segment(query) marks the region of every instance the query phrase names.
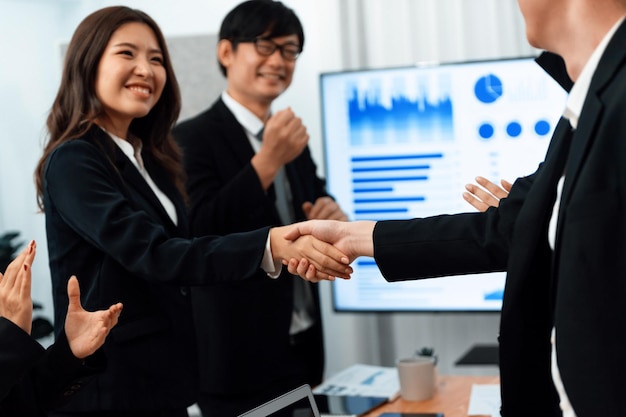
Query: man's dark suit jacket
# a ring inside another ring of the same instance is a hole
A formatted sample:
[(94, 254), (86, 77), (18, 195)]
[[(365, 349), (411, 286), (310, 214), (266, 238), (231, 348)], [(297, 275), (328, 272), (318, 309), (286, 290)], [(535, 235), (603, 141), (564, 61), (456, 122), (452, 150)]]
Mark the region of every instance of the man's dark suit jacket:
[(186, 210), (181, 196), (167, 174), (146, 151), (142, 155), (145, 166), (155, 183), (175, 204), (179, 225), (174, 224), (138, 170), (104, 131), (94, 125), (83, 137), (60, 145), (49, 157), (45, 167), (43, 193), (57, 335), (63, 327), (68, 304), (66, 282), (73, 273), (80, 279), (83, 304), (87, 310), (103, 309), (117, 302), (124, 303), (124, 310), (104, 345), (109, 367), (80, 392), (65, 409), (74, 411), (93, 410), (164, 410), (185, 407), (197, 400), (197, 358), (190, 299), (187, 286), (237, 280), (254, 275), (261, 264), (268, 232), (267, 228), (248, 233), (219, 238), (209, 237), (187, 240), (188, 230)]
[[(193, 301), (198, 331), (201, 367), (201, 390), (213, 394), (226, 394), (256, 392), (267, 389), (289, 375), (292, 369), (289, 358), (289, 332), (293, 303), (293, 278), (284, 272), (278, 280), (271, 279), (262, 271), (258, 271), (252, 279), (193, 289)], [(273, 185), (266, 194), (261, 186), (257, 175), (250, 162), (254, 155), (254, 151), (244, 130), (222, 100), (218, 99), (210, 109), (176, 126), (174, 136), (182, 146), (188, 179), (188, 192), (190, 200), (190, 222), (193, 235), (220, 234), (246, 231), (265, 226), (281, 224), (273, 198)], [(306, 219), (300, 205), (306, 201), (314, 202), (317, 198), (327, 195), (323, 181), (317, 177), (315, 165), (307, 147), (301, 155), (285, 167), (293, 195), (293, 202), (297, 220)], [(319, 373), (311, 384), (321, 383), (323, 368), (323, 347), (321, 326), (315, 326), (318, 333), (316, 353), (310, 360), (318, 363)], [(321, 323), (317, 285), (312, 285), (315, 302), (317, 323)]]
[(472, 213), (396, 222), (379, 222), (374, 229), (375, 258), (385, 277), (391, 281), (484, 271), (507, 270), (499, 338), (502, 403), (503, 417), (560, 416), (558, 398), (550, 375), (551, 329), (556, 326), (556, 343), (559, 369), (565, 389), (578, 417), (626, 416), (626, 318), (624, 307), (626, 295), (626, 87), (626, 24), (622, 24), (604, 52), (594, 76), (569, 151), (560, 208), (555, 251), (551, 251), (548, 242), (548, 226), (556, 195), (556, 185), (562, 173), (556, 167), (564, 134), (560, 127), (555, 133), (545, 159), (534, 175), (516, 180), (508, 198), (502, 200), (499, 208), (492, 208), (484, 213)]
[(56, 342), (46, 350), (33, 338), (9, 320), (0, 317), (0, 398), (0, 416), (5, 417), (28, 416), (45, 416), (45, 411), (68, 401), (88, 382), (93, 374), (104, 369), (105, 359), (100, 350), (86, 359), (85, 363), (74, 356), (71, 351), (64, 332)]

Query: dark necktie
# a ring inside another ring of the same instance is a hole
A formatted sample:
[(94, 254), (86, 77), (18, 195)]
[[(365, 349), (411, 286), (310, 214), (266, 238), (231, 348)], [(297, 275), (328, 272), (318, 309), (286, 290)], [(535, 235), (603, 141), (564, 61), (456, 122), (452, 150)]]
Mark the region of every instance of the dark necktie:
[[(295, 220), (295, 215), (293, 209), (291, 192), (288, 181), (285, 174), (285, 167), (283, 166), (278, 171), (273, 181), (275, 198), (275, 205), (281, 221), (284, 225), (293, 223)], [(262, 141), (264, 129), (262, 129), (255, 137), (260, 141)]]
[[(283, 166), (278, 171), (273, 181), (275, 196), (275, 205), (279, 215), (282, 224), (292, 224), (295, 220), (295, 214), (293, 208), (292, 197), (291, 192), (287, 178), (285, 174), (285, 167)], [(299, 277), (293, 275), (294, 285), (294, 312), (299, 315), (306, 314), (309, 318), (313, 319), (313, 299), (310, 286)], [(258, 140), (262, 141), (264, 129), (263, 129), (255, 136)]]
[(566, 163), (568, 158), (569, 152), (571, 145), (574, 131), (569, 120), (564, 118), (561, 118), (555, 130), (555, 139), (559, 134), (560, 138), (554, 172), (557, 174), (559, 179), (564, 175)]
[[(556, 191), (560, 179), (564, 175), (569, 152), (573, 138), (574, 131), (569, 121), (565, 118), (561, 118), (554, 133), (554, 139), (559, 141), (555, 145), (555, 161), (552, 169), (551, 186), (555, 191), (555, 198), (561, 198)], [(557, 277), (558, 272), (553, 257), (552, 270), (552, 275), (550, 285), (550, 296), (553, 307), (555, 304), (556, 294), (558, 282)], [(556, 232), (558, 235), (560, 219), (562, 219), (561, 212), (563, 207), (559, 204), (558, 220)], [(554, 316), (552, 316), (552, 322), (554, 322)], [(551, 315), (554, 315), (554, 311), (552, 311)]]

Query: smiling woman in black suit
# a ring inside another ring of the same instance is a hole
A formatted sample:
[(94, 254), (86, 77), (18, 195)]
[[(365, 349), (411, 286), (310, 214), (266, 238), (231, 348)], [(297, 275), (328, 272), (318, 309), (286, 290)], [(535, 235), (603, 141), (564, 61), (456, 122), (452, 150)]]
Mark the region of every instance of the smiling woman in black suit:
[(57, 334), (62, 327), (67, 306), (66, 277), (73, 273), (83, 277), (86, 307), (97, 308), (118, 300), (124, 303), (125, 313), (104, 347), (108, 360), (108, 368), (56, 415), (173, 416), (186, 415), (186, 408), (196, 400), (197, 366), (192, 316), (187, 286), (250, 278), (261, 266), (269, 275), (280, 269), (282, 259), (309, 258), (323, 270), (314, 279), (348, 276), (347, 260), (336, 248), (315, 239), (291, 243), (281, 237), (291, 227), (269, 228), (221, 237), (212, 236), (189, 239), (184, 197), (184, 185), (181, 158), (170, 131), (179, 114), (180, 94), (163, 35), (155, 22), (143, 12), (125, 7), (109, 7), (94, 12), (80, 23), (68, 47), (60, 88), (48, 118), (49, 139), (36, 171), (39, 202), (45, 213)]

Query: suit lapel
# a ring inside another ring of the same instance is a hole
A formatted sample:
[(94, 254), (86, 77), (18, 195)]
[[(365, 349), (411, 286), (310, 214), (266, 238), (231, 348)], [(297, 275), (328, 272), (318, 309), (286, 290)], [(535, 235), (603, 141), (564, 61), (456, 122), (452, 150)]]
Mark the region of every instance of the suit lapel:
[(602, 105), (596, 96), (587, 95), (582, 116), (579, 120), (578, 126), (573, 135), (570, 154), (566, 164), (565, 177), (566, 179), (562, 195), (561, 201), (565, 203), (569, 200), (572, 189), (577, 179), (589, 149), (598, 118), (602, 109)]
[(590, 85), (575, 133), (565, 175), (566, 179), (561, 202), (568, 202), (590, 148), (604, 106), (600, 96), (613, 77), (616, 71), (621, 68), (626, 58), (626, 51), (623, 46), (626, 42), (626, 21), (618, 29), (609, 43), (599, 63)]
[(571, 140), (571, 128), (567, 119), (561, 118), (554, 131), (545, 159), (540, 168), (521, 210), (516, 224), (535, 224), (539, 227), (515, 229), (515, 235), (522, 236), (519, 240), (525, 242), (524, 247), (520, 248), (522, 252), (533, 251), (540, 242), (547, 234), (547, 230), (556, 197), (557, 184), (563, 173), (563, 166), (567, 156), (568, 144)]
[(163, 222), (171, 227), (176, 228), (186, 236), (188, 235), (187, 210), (183, 199), (180, 193), (166, 171), (158, 165), (150, 155), (143, 155), (144, 164), (151, 177), (157, 186), (170, 200), (174, 205), (176, 210), (178, 221), (176, 226), (173, 222), (154, 193), (149, 188), (153, 205), (156, 201), (156, 207), (159, 211), (159, 215)]
[[(151, 216), (156, 218), (161, 223), (167, 226), (170, 231), (178, 229), (169, 216), (156, 196), (139, 171), (131, 161), (105, 132), (98, 128), (94, 137), (100, 144), (103, 149), (110, 149), (112, 162), (118, 171), (125, 185), (130, 188), (130, 194), (129, 199), (138, 204)], [(175, 188), (172, 183), (170, 188), (166, 185), (172, 182), (168, 180), (164, 182), (163, 177), (164, 173), (160, 167), (156, 167), (150, 157), (146, 157), (144, 161), (147, 170), (155, 183), (172, 201), (176, 207), (180, 225), (185, 226), (186, 224), (185, 210), (180, 207), (182, 203), (177, 191), (174, 195), (171, 188)], [(141, 198), (131, 195), (136, 192)], [(142, 200), (148, 203), (141, 203)]]
[(245, 131), (236, 119), (232, 112), (228, 109), (221, 98), (217, 102), (215, 107), (219, 117), (223, 124), (222, 131), (223, 129), (222, 137), (227, 139), (226, 144), (231, 150), (242, 167), (249, 163), (254, 155), (254, 150), (251, 145)]
[(537, 178), (535, 186), (532, 191), (533, 194), (532, 205), (539, 204), (546, 205), (539, 208), (543, 213), (542, 222), (548, 223), (555, 201), (557, 184), (563, 173), (564, 166), (566, 162), (571, 141), (571, 126), (567, 119), (561, 118), (555, 129), (550, 147), (547, 153), (541, 175)]

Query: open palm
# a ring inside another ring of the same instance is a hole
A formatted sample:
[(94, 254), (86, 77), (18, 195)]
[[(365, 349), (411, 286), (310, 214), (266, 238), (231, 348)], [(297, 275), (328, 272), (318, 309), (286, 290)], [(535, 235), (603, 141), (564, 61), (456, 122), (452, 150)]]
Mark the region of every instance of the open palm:
[(72, 352), (77, 358), (82, 359), (92, 354), (103, 345), (106, 337), (112, 328), (116, 325), (122, 310), (122, 304), (120, 303), (113, 305), (106, 310), (101, 310), (93, 312), (89, 312), (83, 309), (80, 299), (80, 290), (77, 278), (73, 275), (68, 282), (67, 290), (69, 299), (69, 305), (65, 323), (65, 332)]

